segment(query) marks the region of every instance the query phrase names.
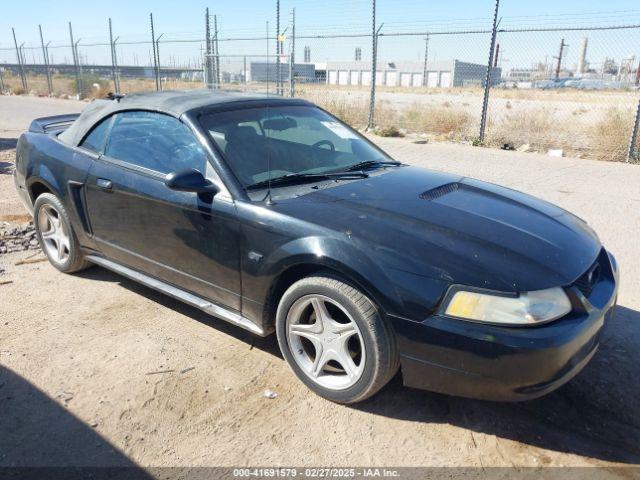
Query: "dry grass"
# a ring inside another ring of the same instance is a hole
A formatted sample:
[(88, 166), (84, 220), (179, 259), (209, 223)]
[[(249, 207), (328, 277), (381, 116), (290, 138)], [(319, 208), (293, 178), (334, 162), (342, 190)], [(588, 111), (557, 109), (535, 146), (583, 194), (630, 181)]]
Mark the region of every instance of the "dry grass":
[(630, 109), (614, 108), (605, 111), (595, 119), (584, 119), (584, 112), (574, 112), (569, 116), (562, 117), (552, 108), (541, 108), (536, 110), (509, 113), (499, 118), (490, 118), (487, 130), (486, 145), (491, 146), (500, 146), (504, 144), (511, 144), (517, 147), (525, 144), (529, 145), (530, 150), (545, 153), (550, 149), (562, 149), (565, 155), (591, 158), (608, 161), (626, 161), (627, 148), (632, 126), (633, 116)]
[(545, 108), (529, 112), (515, 112), (506, 114), (498, 120), (490, 117), (487, 130), (488, 133), (485, 142), (489, 146), (500, 146), (504, 144), (512, 144), (517, 147), (523, 144), (529, 144), (532, 150), (543, 152), (550, 148), (560, 148), (564, 141), (559, 141), (558, 135), (562, 133), (553, 118), (553, 112)]
[(448, 103), (440, 107), (421, 106), (415, 105), (404, 111), (396, 113), (398, 125), (403, 129), (411, 133), (425, 133), (430, 134), (437, 139), (456, 141), (467, 140), (472, 136), (473, 118), (466, 110), (455, 107)]
[(629, 116), (628, 112), (612, 107), (600, 121), (591, 128), (592, 147), (595, 158), (608, 161), (626, 161), (627, 152), (629, 139), (632, 126), (629, 120)]
[[(489, 146), (513, 145), (517, 147), (528, 143), (530, 150), (545, 153), (550, 149), (563, 149), (566, 155), (587, 157), (611, 161), (625, 161), (633, 115), (632, 109), (637, 103), (637, 92), (617, 91), (601, 91), (514, 89), (497, 89), (491, 89), (491, 99), (507, 99), (502, 108), (499, 103), (491, 104), (485, 144)], [(379, 98), (376, 103), (375, 123), (379, 132), (396, 131), (401, 134), (426, 134), (433, 140), (456, 141), (472, 141), (477, 134), (480, 113), (471, 103), (482, 96), (482, 88), (458, 88), (440, 89), (378, 86), (378, 92), (424, 95), (433, 100), (424, 103), (419, 98), (411, 105)], [(338, 86), (322, 84), (298, 84), (297, 96), (311, 100), (355, 128), (364, 129), (368, 124), (369, 87)], [(44, 75), (28, 75), (29, 92), (25, 92), (18, 76), (4, 72), (5, 88), (15, 94), (48, 95), (47, 83)], [(113, 90), (111, 80), (87, 75), (84, 79), (83, 97), (98, 98)], [(155, 80), (144, 78), (121, 78), (122, 93), (131, 93), (155, 90)], [(76, 95), (75, 77), (71, 76), (54, 75), (54, 96), (66, 97)], [(202, 88), (203, 82), (163, 79), (163, 89), (179, 89)], [(222, 86), (226, 88), (265, 91), (265, 84)]]

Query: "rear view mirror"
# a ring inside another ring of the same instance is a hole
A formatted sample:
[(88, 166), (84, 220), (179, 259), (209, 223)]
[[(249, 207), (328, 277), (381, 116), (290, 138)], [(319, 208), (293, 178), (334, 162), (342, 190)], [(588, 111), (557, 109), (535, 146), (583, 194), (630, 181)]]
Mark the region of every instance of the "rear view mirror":
[(190, 168), (188, 169), (180, 170), (168, 174), (165, 179), (165, 183), (167, 187), (173, 190), (191, 192), (216, 194), (219, 190), (213, 183), (206, 179), (200, 171), (196, 169)]
[(265, 120), (262, 122), (262, 126), (265, 130), (282, 131), (292, 128), (298, 127), (296, 120), (290, 117), (285, 117), (283, 118), (274, 118)]

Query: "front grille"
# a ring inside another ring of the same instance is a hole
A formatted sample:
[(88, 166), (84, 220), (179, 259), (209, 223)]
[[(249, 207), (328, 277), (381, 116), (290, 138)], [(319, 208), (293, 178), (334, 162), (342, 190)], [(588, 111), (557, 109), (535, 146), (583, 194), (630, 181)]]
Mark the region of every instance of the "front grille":
[(598, 259), (583, 275), (582, 275), (573, 283), (580, 291), (587, 298), (591, 293), (594, 287), (600, 279), (601, 271), (601, 267)]

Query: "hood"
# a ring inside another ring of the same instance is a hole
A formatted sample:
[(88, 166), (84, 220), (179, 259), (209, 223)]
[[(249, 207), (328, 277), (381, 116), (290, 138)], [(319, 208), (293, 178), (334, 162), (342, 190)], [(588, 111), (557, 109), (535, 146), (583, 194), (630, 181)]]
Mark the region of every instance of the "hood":
[(375, 261), (390, 267), (454, 283), (505, 291), (528, 291), (571, 284), (594, 262), (601, 248), (598, 238), (585, 222), (561, 208), (531, 196), (506, 188), (472, 179), (435, 172), (416, 167), (392, 168), (363, 180), (342, 183), (280, 203), (278, 209), (287, 214), (329, 229), (353, 242)]

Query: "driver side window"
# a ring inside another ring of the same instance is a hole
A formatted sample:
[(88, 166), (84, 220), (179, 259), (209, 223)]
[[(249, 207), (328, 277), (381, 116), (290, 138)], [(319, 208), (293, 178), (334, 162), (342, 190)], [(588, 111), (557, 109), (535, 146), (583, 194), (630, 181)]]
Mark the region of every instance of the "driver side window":
[(117, 113), (106, 147), (105, 154), (112, 158), (162, 174), (167, 174), (174, 171), (187, 168), (196, 168), (204, 174), (207, 169), (207, 155), (188, 127), (178, 120), (168, 115), (158, 113), (142, 111), (132, 111)]

